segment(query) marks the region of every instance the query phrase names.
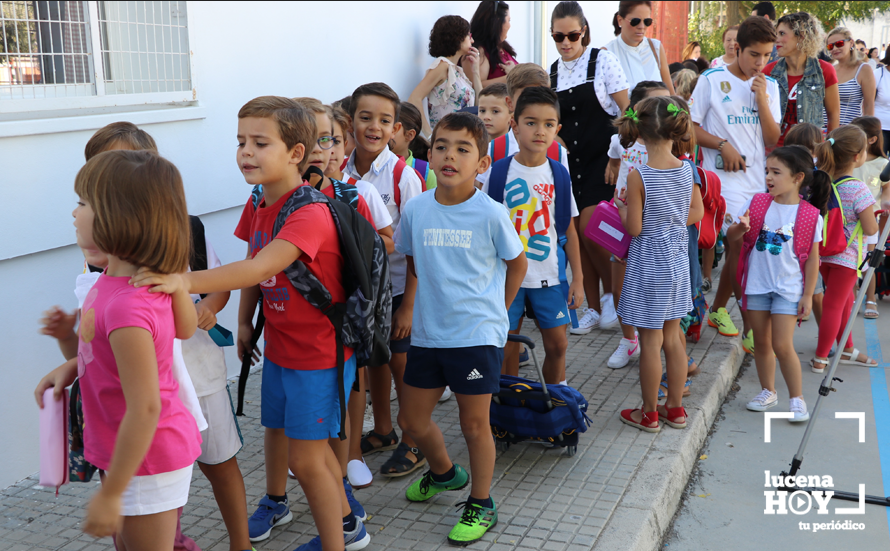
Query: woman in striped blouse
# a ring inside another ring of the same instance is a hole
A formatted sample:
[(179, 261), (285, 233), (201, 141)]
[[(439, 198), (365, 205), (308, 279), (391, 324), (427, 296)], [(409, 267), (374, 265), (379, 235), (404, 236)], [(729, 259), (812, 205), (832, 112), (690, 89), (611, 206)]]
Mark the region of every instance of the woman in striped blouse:
[(861, 116), (874, 116), (874, 107), (876, 91), (876, 85), (873, 71), (864, 61), (861, 54), (857, 49), (850, 31), (844, 27), (837, 27), (828, 34), (826, 41), (826, 47), (833, 60), (837, 62), (835, 69), (838, 80), (838, 91), (840, 98), (840, 125), (848, 124), (854, 119)]

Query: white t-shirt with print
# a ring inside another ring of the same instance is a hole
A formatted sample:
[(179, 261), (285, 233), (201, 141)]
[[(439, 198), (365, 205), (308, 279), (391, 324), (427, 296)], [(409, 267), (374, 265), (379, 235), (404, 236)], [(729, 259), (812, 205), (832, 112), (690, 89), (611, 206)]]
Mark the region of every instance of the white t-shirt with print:
[[(604, 49), (600, 49), (597, 55), (593, 88), (603, 110), (610, 115), (618, 116), (618, 106), (610, 95), (625, 90), (630, 94), (630, 89), (627, 77), (621, 63), (614, 53)], [(556, 91), (560, 92), (580, 85), (587, 81), (589, 64), (592, 49), (588, 46), (576, 61), (565, 63), (560, 60), (557, 61), (557, 80)], [(570, 148), (573, 144), (567, 144)]]
[[(506, 134), (507, 150), (505, 154), (505, 158), (520, 152), (519, 144), (511, 127)], [(569, 172), (568, 152), (566, 148), (560, 148), (560, 162)], [(483, 174), (477, 175), (476, 180), (486, 186), (489, 180), (491, 173), (491, 166)], [(488, 152), (489, 156), (493, 156), (494, 146), (494, 139), (490, 143)]]
[(377, 231), (393, 225), (393, 220), (388, 210), (375, 186), (368, 182), (361, 180), (357, 180), (355, 184), (359, 193), (365, 200), (372, 215)]
[[(799, 302), (803, 293), (803, 278), (798, 257), (794, 252), (794, 228), (799, 205), (784, 205), (773, 201), (766, 212), (762, 228), (750, 228), (750, 232), (759, 231), (755, 247), (752, 251), (747, 264), (748, 272), (746, 294), (751, 295), (775, 292), (789, 302)], [(821, 242), (823, 222), (821, 215), (817, 221), (813, 242)], [(752, 200), (748, 200), (737, 213), (737, 217), (744, 215), (749, 208)]]
[[(510, 164), (504, 191), (504, 204), (509, 211), (512, 226), (517, 229), (528, 260), (528, 268), (521, 286), (526, 289), (559, 286), (558, 245), (558, 238), (555, 225), (555, 184), (549, 161), (537, 167), (527, 167), (514, 160)], [(573, 218), (579, 215), (574, 196), (570, 193), (571, 204), (570, 213)], [(482, 191), (488, 194), (488, 182), (483, 185)]]
[(636, 142), (626, 149), (620, 143), (620, 136), (616, 134), (612, 136), (608, 156), (612, 159), (620, 159), (621, 162), (616, 182), (616, 192), (619, 193), (627, 186), (627, 176), (632, 172), (648, 162), (648, 154), (646, 145)]
[[(706, 70), (699, 78), (692, 96), (693, 101), (690, 106), (692, 120), (710, 134), (729, 141), (738, 152), (746, 157), (747, 171), (728, 172), (716, 169), (716, 158), (719, 152), (715, 149), (703, 148), (703, 168), (715, 172), (721, 180), (722, 194), (727, 204), (726, 212), (734, 214), (757, 193), (765, 192), (765, 147), (756, 100), (751, 89), (753, 78), (746, 81), (740, 79), (729, 71), (728, 66)], [(774, 78), (766, 77), (768, 101), (773, 121), (780, 122), (779, 87)]]

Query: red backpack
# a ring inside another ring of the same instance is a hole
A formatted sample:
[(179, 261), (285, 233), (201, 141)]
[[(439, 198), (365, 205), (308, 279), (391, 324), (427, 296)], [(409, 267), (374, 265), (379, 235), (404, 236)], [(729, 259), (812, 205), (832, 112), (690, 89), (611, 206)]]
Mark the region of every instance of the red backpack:
[(852, 242), (858, 238), (860, 261), (861, 265), (862, 243), (862, 232), (861, 223), (857, 224), (849, 240), (847, 238), (844, 230), (846, 223), (842, 205), (837, 186), (855, 178), (849, 177), (844, 177), (832, 183), (827, 209), (828, 213), (824, 216), (823, 231), (823, 239), (819, 247), (820, 257), (834, 256), (842, 253)]
[[(492, 164), (507, 157), (509, 150), (509, 133), (497, 138), (491, 142), (490, 153), (492, 160)], [(548, 148), (547, 153), (547, 157), (558, 162), (561, 162), (562, 147), (555, 139)]]
[[(763, 225), (766, 214), (774, 199), (769, 193), (761, 193), (754, 196), (749, 208), (750, 230), (744, 235), (743, 248), (739, 260), (736, 276), (742, 288), (742, 309), (746, 310), (747, 264)], [(805, 200), (801, 199), (795, 220), (793, 244), (793, 250), (798, 259), (803, 280), (804, 287), (806, 274), (805, 266), (812, 248), (820, 211)]]
[[(400, 196), (400, 182), (404, 169), (408, 167), (403, 158), (397, 155), (397, 160), (393, 172), (393, 183), (394, 195), (393, 199), (398, 210), (401, 211)], [(416, 171), (418, 170), (412, 168), (421, 180), (421, 188), (423, 191), (427, 191), (425, 179)], [(354, 177), (349, 177), (346, 183), (352, 185), (356, 185), (357, 181)]]
[(696, 166), (701, 182), (701, 192), (704, 209), (704, 215), (701, 221), (696, 224), (699, 234), (698, 246), (700, 250), (711, 249), (715, 246), (724, 221), (726, 209), (726, 203), (721, 193), (721, 181), (715, 173)]

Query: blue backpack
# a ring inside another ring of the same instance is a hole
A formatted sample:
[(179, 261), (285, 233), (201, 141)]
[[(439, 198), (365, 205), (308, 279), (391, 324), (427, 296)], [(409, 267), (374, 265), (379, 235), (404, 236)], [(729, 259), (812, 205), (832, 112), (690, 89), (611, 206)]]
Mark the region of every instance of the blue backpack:
[[(569, 386), (561, 385), (547, 385), (552, 408), (544, 400), (524, 399), (523, 394), (541, 394), (542, 384), (527, 379), (501, 374), (499, 396), (497, 401), (493, 400), (490, 406), (490, 422), (494, 435), (509, 433), (519, 437), (552, 441), (562, 434), (569, 435), (575, 432), (581, 433), (586, 431), (591, 422), (586, 413), (589, 403), (579, 391)], [(518, 393), (516, 398), (503, 396), (512, 392)]]

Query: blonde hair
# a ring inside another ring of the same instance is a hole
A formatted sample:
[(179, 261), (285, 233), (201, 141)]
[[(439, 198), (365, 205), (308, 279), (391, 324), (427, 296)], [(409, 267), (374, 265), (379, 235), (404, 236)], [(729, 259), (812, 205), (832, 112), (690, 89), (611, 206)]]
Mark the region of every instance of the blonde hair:
[(149, 134), (132, 123), (125, 121), (121, 121), (108, 124), (97, 131), (86, 144), (84, 153), (87, 162), (98, 154), (107, 150), (116, 145), (124, 145), (124, 149), (137, 150), (148, 150), (157, 153), (157, 147), (155, 142)]
[(855, 157), (867, 147), (867, 137), (864, 131), (858, 126), (849, 124), (837, 128), (828, 134), (827, 139), (815, 148), (818, 168), (835, 177), (837, 171), (846, 170), (853, 164)]
[(690, 69), (683, 69), (671, 75), (671, 80), (678, 95), (686, 101), (690, 99), (695, 88), (699, 75)]
[(842, 35), (845, 40), (849, 40), (852, 44), (851, 50), (853, 51), (847, 53), (852, 55), (856, 61), (862, 61), (864, 57), (858, 50), (856, 47), (856, 43), (850, 30), (845, 27), (840, 26), (833, 29), (825, 35), (824, 41), (827, 47), (828, 38), (834, 35)]
[(784, 15), (778, 21), (776, 26), (784, 24), (792, 31), (798, 41), (797, 47), (805, 56), (814, 58), (818, 56), (820, 50), (825, 47), (824, 40), (824, 35), (819, 22), (811, 14), (804, 12), (799, 12)]
[(305, 152), (298, 168), (301, 174), (307, 168), (309, 160), (309, 154), (315, 146), (317, 138), (317, 127), (315, 117), (309, 114), (308, 110), (294, 100), (277, 96), (263, 96), (252, 99), (239, 110), (238, 119), (250, 117), (272, 119), (277, 125), (280, 137), (290, 151), (296, 144), (303, 144)]
[(93, 238), (98, 250), (140, 267), (145, 267), (162, 274), (185, 272), (188, 266), (190, 250), (190, 227), (182, 181), (179, 171), (171, 162), (150, 151), (113, 150), (100, 153), (88, 161), (79, 171), (75, 180), (75, 192), (89, 203), (94, 213)]
[(515, 66), (507, 76), (506, 83), (508, 96), (512, 98), (513, 94), (517, 90), (535, 86), (545, 86), (549, 88), (551, 84), (549, 74), (539, 65), (532, 63), (523, 63)]

